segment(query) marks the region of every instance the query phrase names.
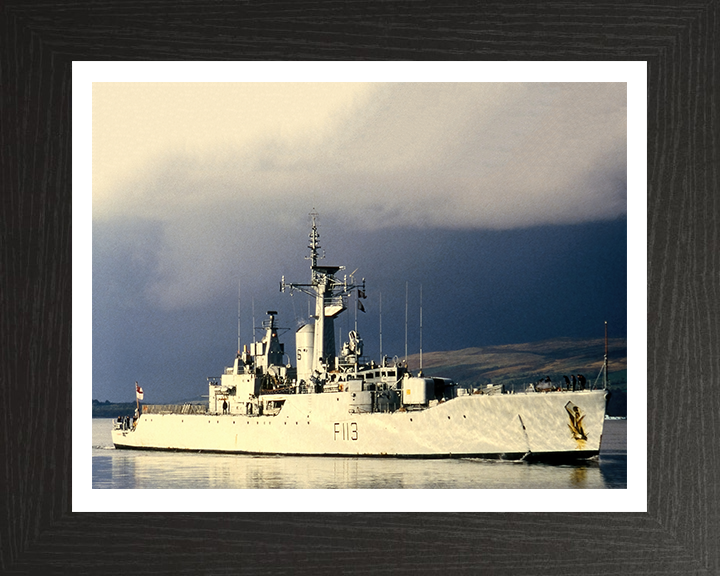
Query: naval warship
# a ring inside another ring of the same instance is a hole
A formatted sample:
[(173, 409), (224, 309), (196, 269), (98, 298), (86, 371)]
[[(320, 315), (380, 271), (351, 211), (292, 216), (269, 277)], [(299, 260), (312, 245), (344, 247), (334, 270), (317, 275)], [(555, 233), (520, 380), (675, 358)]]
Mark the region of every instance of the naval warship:
[[(208, 379), (208, 405), (139, 405), (134, 417), (118, 418), (111, 433), (115, 448), (122, 449), (223, 452), (240, 454), (438, 458), (469, 457), (535, 461), (561, 461), (593, 458), (599, 454), (606, 408), (606, 376), (602, 390), (528, 385), (521, 392), (506, 390), (503, 385), (464, 386), (447, 378), (411, 372), (405, 360), (383, 358), (376, 362), (363, 355), (363, 340), (354, 329), (336, 353), (334, 320), (348, 308), (348, 299), (365, 297), (365, 279), (356, 283), (353, 276), (339, 275), (343, 267), (319, 265), (319, 233), (313, 213), (309, 247), (311, 267), (309, 283), (291, 283), (281, 280), (281, 292), (304, 292), (315, 301), (315, 314), (296, 331), (295, 367), (291, 363), (278, 336), (277, 313), (271, 310), (262, 324), (263, 338), (244, 346), (220, 377)], [(607, 377), (607, 350), (603, 369)]]

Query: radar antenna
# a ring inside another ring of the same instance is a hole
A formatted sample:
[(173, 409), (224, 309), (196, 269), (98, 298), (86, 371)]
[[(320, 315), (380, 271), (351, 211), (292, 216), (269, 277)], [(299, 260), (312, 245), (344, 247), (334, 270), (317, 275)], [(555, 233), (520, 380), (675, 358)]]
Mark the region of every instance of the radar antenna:
[[(309, 235), (310, 243), (308, 247), (310, 250), (310, 256), (306, 257), (305, 259), (311, 260), (311, 264), (314, 269), (317, 265), (318, 255), (318, 251), (320, 248), (319, 239), (320, 235), (318, 229), (316, 220), (319, 215), (313, 207), (313, 210), (310, 214), (312, 221), (311, 231)], [(322, 259), (325, 258), (324, 251), (323, 255), (318, 258)]]

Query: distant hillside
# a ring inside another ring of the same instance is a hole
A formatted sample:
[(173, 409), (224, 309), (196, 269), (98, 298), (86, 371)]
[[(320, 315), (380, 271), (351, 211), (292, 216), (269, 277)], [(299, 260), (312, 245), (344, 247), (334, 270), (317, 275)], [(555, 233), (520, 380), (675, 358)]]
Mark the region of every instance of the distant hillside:
[[(549, 376), (553, 382), (564, 382), (563, 375), (583, 374), (591, 386), (600, 374), (604, 357), (604, 339), (577, 340), (565, 338), (537, 342), (469, 348), (460, 350), (423, 353), (423, 370), (425, 374), (448, 377), (461, 384), (483, 386), (489, 383), (503, 384), (510, 389), (521, 389), (527, 384), (536, 382)], [(609, 386), (611, 397), (608, 406), (608, 414), (614, 416), (626, 416), (627, 356), (626, 340), (617, 338), (608, 340)], [(408, 367), (415, 372), (419, 369), (419, 354), (408, 356)]]
[(133, 415), (136, 408), (136, 402), (120, 403), (100, 402), (97, 400), (92, 400), (92, 418), (116, 418), (119, 416)]
[[(427, 374), (446, 375), (461, 383), (475, 384), (498, 383), (529, 383), (548, 376), (554, 381), (560, 381), (563, 375), (582, 374), (592, 383), (602, 368), (604, 353), (604, 339), (580, 340), (562, 338), (530, 343), (470, 348), (454, 351), (428, 352), (423, 354), (423, 369)], [(609, 373), (621, 378), (624, 383), (627, 364), (626, 339), (610, 339), (608, 343)], [(411, 370), (419, 370), (419, 354), (408, 357), (408, 363)]]

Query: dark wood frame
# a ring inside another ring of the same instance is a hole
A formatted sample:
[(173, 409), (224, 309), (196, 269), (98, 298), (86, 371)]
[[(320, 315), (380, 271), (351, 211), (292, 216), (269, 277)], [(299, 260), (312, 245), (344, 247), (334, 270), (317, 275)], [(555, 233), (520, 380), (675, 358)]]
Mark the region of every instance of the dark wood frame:
[[(715, 433), (720, 395), (716, 381), (720, 368), (718, 189), (720, 125), (717, 112), (720, 44), (718, 0), (679, 3), (662, 1), (449, 3), (328, 1), (324, 3), (209, 0), (205, 2), (153, 0), (133, 4), (117, 1), (45, 4), (6, 0), (0, 7), (0, 186), (3, 202), (0, 252), (0, 405), (0, 572), (12, 574), (162, 574), (391, 573), (544, 574), (717, 574), (720, 570), (719, 436)], [(648, 513), (618, 513), (314, 514), (91, 514), (71, 513), (71, 64), (73, 60), (152, 60), (386, 59), (409, 60), (643, 60), (648, 62)]]

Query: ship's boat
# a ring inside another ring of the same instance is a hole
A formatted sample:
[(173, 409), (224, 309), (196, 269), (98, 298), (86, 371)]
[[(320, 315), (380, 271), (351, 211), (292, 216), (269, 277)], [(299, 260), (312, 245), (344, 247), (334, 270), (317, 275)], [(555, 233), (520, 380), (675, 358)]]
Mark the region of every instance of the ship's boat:
[(375, 363), (363, 355), (363, 340), (355, 329), (336, 353), (334, 321), (347, 308), (348, 298), (365, 296), (365, 282), (337, 276), (342, 267), (318, 265), (319, 232), (313, 215), (310, 243), (311, 276), (308, 284), (280, 282), (282, 292), (302, 291), (315, 299), (314, 322), (302, 325), (296, 332), (296, 364), (293, 368), (279, 338), (275, 310), (263, 321), (264, 337), (245, 346), (219, 378), (209, 379), (209, 405), (156, 406), (144, 405), (134, 418), (118, 419), (112, 432), (113, 444), (120, 449), (178, 450), (280, 455), (422, 457), (428, 458), (473, 457), (536, 460), (589, 459), (599, 454), (608, 393), (603, 389), (527, 385), (522, 392), (506, 391), (501, 384), (478, 388), (462, 386), (448, 378), (424, 376), (422, 372), (412, 373), (404, 360), (383, 358)]

